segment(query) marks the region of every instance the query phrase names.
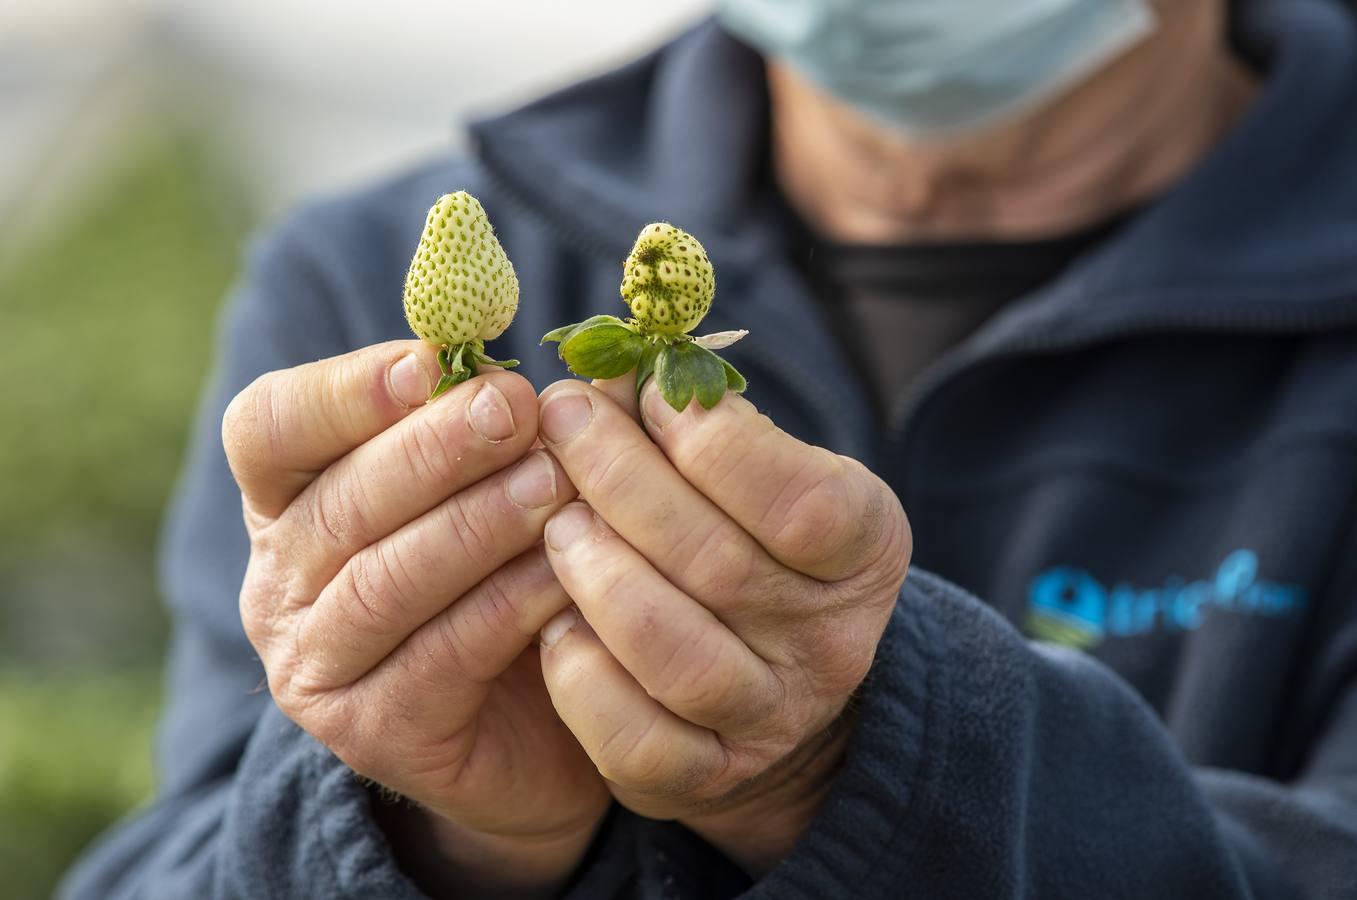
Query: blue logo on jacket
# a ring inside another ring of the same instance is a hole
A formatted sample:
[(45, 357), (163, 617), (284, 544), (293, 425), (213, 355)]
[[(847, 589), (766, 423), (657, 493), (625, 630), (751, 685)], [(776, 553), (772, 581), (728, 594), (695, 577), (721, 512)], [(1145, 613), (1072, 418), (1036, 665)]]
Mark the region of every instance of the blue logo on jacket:
[(1097, 645), (1107, 637), (1137, 636), (1154, 630), (1185, 631), (1199, 629), (1211, 609), (1261, 616), (1282, 616), (1304, 608), (1308, 597), (1303, 587), (1259, 580), (1257, 553), (1243, 548), (1228, 555), (1210, 579), (1189, 582), (1173, 576), (1162, 587), (1145, 589), (1119, 582), (1109, 589), (1086, 571), (1069, 567), (1052, 568), (1039, 574), (1029, 585), (1027, 631), (1035, 638), (1082, 649)]

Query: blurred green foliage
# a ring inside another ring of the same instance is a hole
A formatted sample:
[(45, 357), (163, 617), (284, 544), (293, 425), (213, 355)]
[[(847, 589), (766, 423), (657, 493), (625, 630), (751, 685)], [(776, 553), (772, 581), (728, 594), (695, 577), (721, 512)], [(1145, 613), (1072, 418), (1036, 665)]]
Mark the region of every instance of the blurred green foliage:
[(129, 147), (106, 154), (115, 160), (45, 235), (0, 270), (0, 328), (6, 344), (0, 363), (0, 530), (0, 863), (4, 897), (47, 897), (56, 876), (95, 834), (148, 796), (151, 780), (149, 739), (158, 701), (158, 670), (165, 628), (153, 575), (157, 525), (181, 461), (192, 412), (208, 366), (216, 309), (235, 271), (248, 214), (227, 171), (196, 141), (178, 133), (139, 130)]
[(12, 672), (0, 674), (0, 828), (0, 872), (5, 873), (4, 896), (17, 900), (44, 899), (76, 853), (112, 822), (148, 797), (152, 780), (149, 746), (159, 691), (157, 681), (151, 673), (30, 678)]
[(7, 347), (0, 357), (0, 380), (19, 389), (0, 393), (0, 418), (19, 427), (0, 430), (0, 465), (9, 477), (0, 481), (0, 541), (10, 552), (28, 554), (45, 550), (76, 524), (84, 534), (111, 539), (144, 541), (155, 529), (169, 484), (166, 475), (177, 465), (187, 416), (200, 385), (216, 306), (236, 264), (236, 236), (219, 206), (205, 154), (186, 141), (167, 137), (146, 145), (131, 164), (85, 196), (64, 229), (43, 241), (0, 279)]

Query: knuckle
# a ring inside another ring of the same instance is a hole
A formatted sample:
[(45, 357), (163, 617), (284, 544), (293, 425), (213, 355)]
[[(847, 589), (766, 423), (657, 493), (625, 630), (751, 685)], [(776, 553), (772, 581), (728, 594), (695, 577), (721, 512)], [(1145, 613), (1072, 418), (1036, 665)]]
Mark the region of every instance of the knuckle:
[(527, 626), (523, 605), (524, 587), (509, 568), (501, 568), (486, 578), (434, 620), (429, 628), (418, 631), (418, 663), (408, 659), (407, 674), (436, 690), (446, 691), (449, 685), (457, 685), (468, 679), (477, 683), (487, 683), (500, 676), (505, 665), (503, 649), (506, 642), (525, 642), (537, 632)]
[(414, 589), (414, 583), (399, 558), (399, 554), (382, 542), (354, 556), (345, 566), (338, 581), (340, 595), (338, 607), (349, 620), (347, 624), (350, 630), (365, 634), (388, 635), (396, 632), (403, 612)]
[(912, 558), (913, 543), (912, 530), (907, 516), (898, 498), (883, 484), (880, 489), (887, 495), (886, 501), (885, 526), (882, 532), (883, 539), (879, 543), (882, 564), (885, 580), (893, 586), (890, 599), (893, 604), (895, 591), (904, 580)]
[(323, 711), (325, 693), (312, 685), (302, 672), (301, 660), (298, 654), (286, 652), (278, 655), (265, 665), (270, 693), (282, 713), (329, 745), (323, 736), (327, 728), (328, 717), (317, 713)]
[(266, 667), (270, 694), (282, 713), (288, 718), (310, 731), (308, 720), (308, 712), (311, 708), (315, 693), (299, 689), (296, 678), (285, 668), (274, 665)]
[(269, 687), (275, 703), (284, 715), (332, 751), (358, 772), (369, 772), (373, 764), (370, 754), (356, 737), (361, 730), (363, 716), (361, 707), (351, 703), (349, 691), (321, 688), (306, 676), (304, 666), (294, 661), (288, 665), (269, 669)]
[(522, 586), (502, 567), (481, 583), (478, 589), (479, 597), (476, 609), (488, 634), (503, 635), (523, 635), (528, 632), (522, 625), (524, 618), (521, 598)]
[[(637, 607), (634, 586), (634, 572), (629, 560), (608, 554), (602, 561), (582, 575), (586, 583), (580, 594), (593, 598), (594, 604), (600, 607)], [(659, 624), (659, 615), (653, 604), (648, 603), (636, 609), (630, 620), (628, 637), (634, 641), (648, 641), (652, 639)], [(603, 532), (602, 541), (612, 540), (611, 532)]]
[(683, 472), (703, 472), (714, 483), (718, 485), (749, 470), (750, 462), (764, 452), (766, 438), (778, 430), (770, 418), (760, 414), (744, 422), (738, 427), (716, 428), (707, 427), (680, 431), (675, 442), (668, 449), (676, 467)]
[(416, 417), (411, 420), (411, 426), (401, 432), (400, 445), (407, 468), (421, 484), (433, 486), (451, 483), (456, 479), (459, 467), (454, 457), (449, 451), (449, 444), (437, 425), (426, 417)]
[(676, 545), (680, 565), (687, 577), (691, 579), (692, 593), (701, 598), (708, 599), (741, 596), (754, 578), (758, 567), (758, 560), (747, 534), (739, 526), (728, 520), (723, 520), (716, 528), (706, 527)]
[(360, 480), (335, 478), (333, 473), (327, 473), (328, 477), (322, 477), (313, 483), (312, 498), (309, 504), (314, 531), (333, 547), (346, 548), (354, 544), (363, 544), (362, 536), (370, 532), (365, 511), (367, 507), (365, 488)]
[(659, 714), (653, 714), (642, 721), (628, 720), (623, 722), (600, 742), (595, 761), (601, 775), (606, 779), (641, 793), (660, 793), (672, 787), (665, 742), (657, 739), (660, 721)]
[(652, 461), (648, 454), (638, 442), (623, 442), (610, 454), (595, 454), (578, 485), (583, 496), (590, 498), (592, 505), (604, 507), (625, 500), (638, 483), (643, 486), (651, 481)]
[(370, 773), (373, 764), (354, 737), (362, 730), (363, 707), (353, 702), (353, 693), (348, 686), (332, 687), (322, 673), (323, 663), (302, 652), (300, 632), (292, 640), (278, 640), (264, 663), (270, 697), (281, 713), (335, 753), (356, 771)]
[(892, 604), (908, 569), (912, 555), (912, 533), (908, 519), (898, 498), (889, 487), (868, 472), (868, 496), (863, 505), (859, 530), (853, 541), (859, 549), (856, 555), (857, 574), (847, 579), (848, 583), (856, 584), (869, 600), (878, 595), (884, 603)]
[(853, 543), (857, 539), (858, 524), (853, 520), (851, 506), (854, 491), (842, 464), (832, 460), (829, 464), (812, 466), (800, 476), (789, 481), (773, 508), (786, 510), (774, 527), (770, 541), (777, 555), (811, 564), (825, 562)]
[(812, 685), (811, 695), (836, 703), (853, 692), (868, 675), (875, 656), (875, 648), (881, 632), (875, 621), (859, 615), (851, 625), (841, 621), (824, 622), (811, 630), (810, 652), (806, 654), (803, 662)]
[(252, 533), (250, 552), (239, 596), (239, 611), (246, 636), (261, 655), (278, 641), (293, 612), (307, 600), (303, 577), (284, 549), (278, 546), (273, 525)]
[(757, 578), (751, 580), (747, 595), (751, 602), (772, 614), (785, 630), (791, 628), (797, 623), (816, 614), (823, 597), (824, 585), (784, 566), (773, 566), (757, 574)]
[(778, 721), (782, 716), (786, 708), (787, 697), (784, 684), (776, 677), (770, 674), (765, 677), (737, 686), (740, 692), (741, 722), (764, 724)]
[(486, 567), (496, 559), (498, 553), (493, 514), (487, 507), (483, 499), (471, 493), (466, 493), (453, 498), (442, 506), (442, 515), (446, 524), (446, 530), (456, 542), (461, 555), (473, 566)]
[(295, 565), (295, 548), (291, 539), (286, 535), (281, 520), (276, 520), (250, 533), (250, 565), (260, 572), (281, 575), (289, 572)]
[(859, 642), (858, 644), (841, 647), (839, 652), (828, 655), (822, 664), (819, 675), (823, 689), (821, 693), (835, 700), (844, 698), (858, 688), (870, 671), (874, 654), (865, 651)]
[(771, 509), (784, 511), (772, 526), (768, 546), (776, 556), (809, 569), (830, 564), (839, 573), (832, 580), (843, 580), (865, 572), (876, 575), (898, 571), (902, 578), (912, 550), (911, 533), (899, 500), (886, 484), (855, 459), (830, 455), (829, 464), (812, 466), (788, 484)]
[(476, 641), (469, 639), (467, 632), (467, 623), (458, 615), (449, 615), (441, 618), (434, 633), (437, 641), (437, 651), (429, 656), (433, 663), (432, 670), (424, 673), (410, 672), (413, 677), (425, 682), (431, 682), (434, 687), (458, 683), (464, 678), (480, 683), (488, 682), (499, 674), (493, 665), (488, 649), (480, 647)]
[(324, 395), (337, 399), (332, 412), (336, 420), (333, 424), (338, 432), (351, 434), (362, 433), (368, 410), (382, 410), (390, 405), (385, 383), (385, 366), (377, 365), (371, 354), (360, 352), (339, 357), (317, 366), (316, 371), (323, 386)]
[(745, 687), (738, 679), (737, 671), (730, 658), (731, 648), (723, 633), (725, 626), (713, 622), (704, 624), (698, 632), (681, 641), (676, 641), (668, 657), (659, 663), (647, 689), (651, 697), (667, 707), (688, 710), (725, 710), (738, 705), (742, 719), (757, 720), (767, 713), (766, 709), (751, 708)]
[(243, 581), (239, 597), (239, 610), (244, 631), (252, 646), (262, 654), (273, 638), (278, 616), (278, 594), (270, 577), (261, 573), (261, 566), (252, 553)]

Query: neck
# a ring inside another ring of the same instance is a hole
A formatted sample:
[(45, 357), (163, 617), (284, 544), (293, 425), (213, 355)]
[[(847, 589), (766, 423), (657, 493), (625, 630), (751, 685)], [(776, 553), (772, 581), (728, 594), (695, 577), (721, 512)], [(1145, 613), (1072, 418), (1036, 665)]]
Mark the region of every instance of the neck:
[(781, 187), (800, 215), (822, 235), (841, 242), (879, 244), (956, 240), (1031, 240), (1075, 231), (1112, 217), (1163, 191), (1201, 159), (1246, 108), (1254, 92), (1253, 82), (1225, 45), (1224, 3), (1161, 3), (1160, 25), (1155, 34), (1076, 88), (1020, 120), (962, 138), (931, 142), (909, 138), (870, 120), (808, 82), (782, 63), (769, 63), (773, 165)]

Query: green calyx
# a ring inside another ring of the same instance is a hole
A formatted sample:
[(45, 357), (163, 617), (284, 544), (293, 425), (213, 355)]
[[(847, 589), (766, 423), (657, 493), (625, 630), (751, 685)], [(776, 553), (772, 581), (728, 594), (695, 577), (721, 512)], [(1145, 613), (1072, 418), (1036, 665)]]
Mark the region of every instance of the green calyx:
[(644, 226), (624, 264), (620, 293), (633, 315), (626, 321), (606, 314), (548, 332), (541, 341), (559, 343), (558, 352), (572, 372), (588, 378), (613, 379), (635, 370), (637, 397), (652, 376), (662, 396), (678, 413), (684, 411), (695, 396), (702, 407), (711, 410), (728, 391), (742, 392), (747, 388), (745, 379), (732, 365), (714, 353), (745, 337), (746, 331), (731, 331), (694, 338), (689, 334), (709, 312), (715, 292), (715, 273), (705, 250), (693, 235), (669, 223), (659, 222)]
[(637, 396), (652, 376), (662, 396), (677, 411), (682, 412), (695, 396), (703, 408), (712, 409), (728, 391), (744, 392), (746, 380), (731, 364), (687, 335), (649, 333), (634, 320), (625, 322), (614, 316), (598, 315), (579, 323), (554, 330), (543, 337), (542, 343), (557, 342), (559, 356), (575, 374), (588, 378), (613, 379), (635, 370)]
[(479, 365), (489, 365), (501, 368), (512, 368), (520, 364), (518, 360), (496, 360), (484, 354), (484, 342), (478, 339), (454, 346), (443, 345), (437, 355), (438, 361), (442, 375), (428, 398), (430, 402), (457, 385), (477, 375)]

